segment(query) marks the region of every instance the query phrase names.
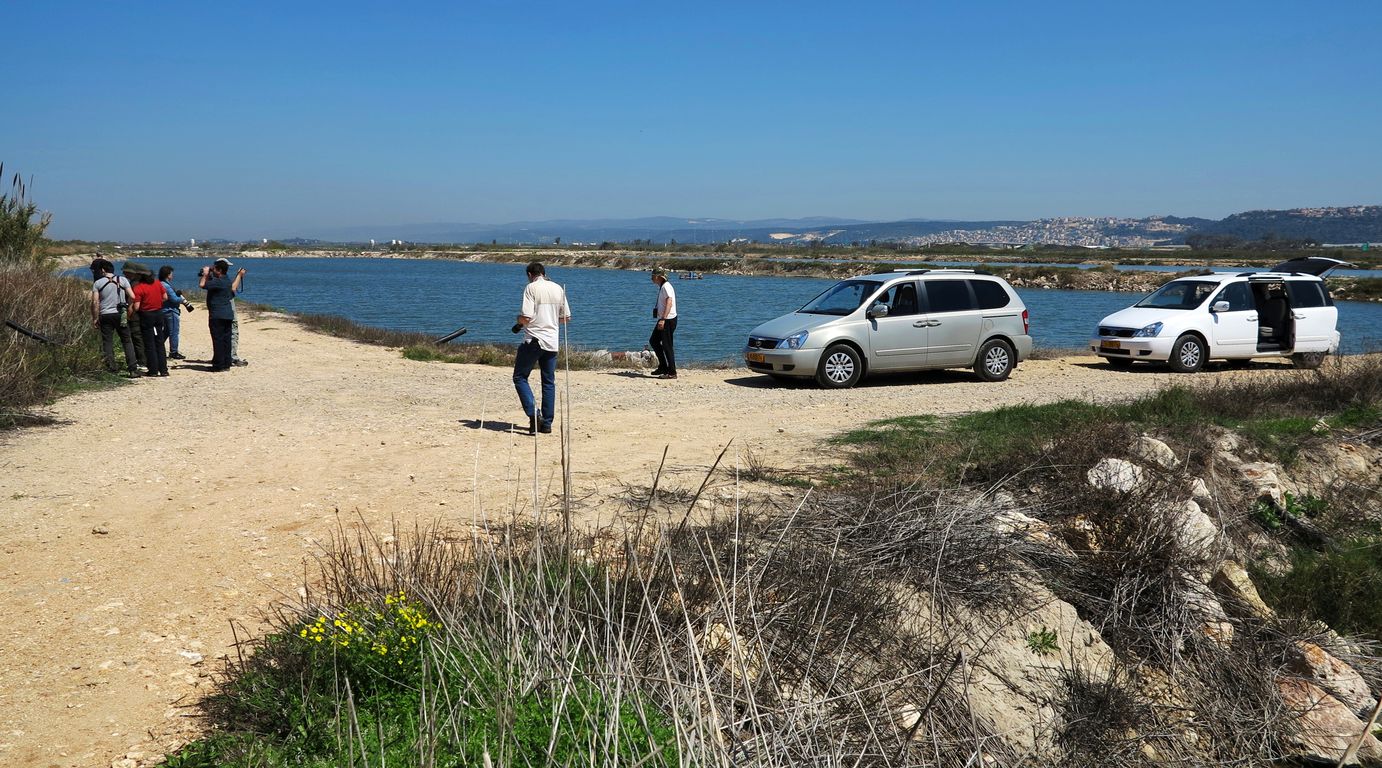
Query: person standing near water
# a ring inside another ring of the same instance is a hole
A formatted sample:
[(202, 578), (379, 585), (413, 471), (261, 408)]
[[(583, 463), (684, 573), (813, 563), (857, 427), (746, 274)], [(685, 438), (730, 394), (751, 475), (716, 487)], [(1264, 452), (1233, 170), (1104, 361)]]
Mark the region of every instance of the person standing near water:
[(93, 278), (91, 301), (93, 324), (100, 331), (102, 342), (102, 352), (107, 371), (114, 373), (116, 369), (112, 338), (118, 332), (128, 373), (131, 378), (138, 376), (135, 353), (129, 326), (129, 317), (135, 303), (134, 295), (127, 279), (113, 275), (114, 267), (112, 263), (98, 255), (92, 262), (90, 267)]
[(165, 299), (162, 308), (169, 346), (167, 359), (181, 360), (186, 358), (179, 351), (180, 329), (180, 310), (185, 307), (189, 313), (193, 310), (193, 305), (173, 288), (171, 281), (175, 269), (170, 265), (165, 265), (159, 268), (158, 280), (165, 290)]
[[(239, 334), (238, 315), (236, 311), (233, 294), (230, 307), (231, 311), (230, 352), (231, 365), (238, 367), (248, 366), (249, 362), (238, 355), (239, 345)], [(237, 275), (234, 291), (238, 295), (242, 288), (243, 276), (246, 271), (242, 268)], [(227, 273), (233, 264), (227, 258), (218, 258), (215, 263), (222, 266)]]
[(164, 343), (167, 332), (163, 307), (165, 300), (165, 292), (162, 281), (156, 280), (152, 272), (141, 272), (139, 278), (140, 282), (133, 288), (145, 353), (148, 376), (169, 376)]
[(674, 335), (677, 325), (678, 314), (674, 289), (668, 281), (666, 271), (660, 267), (652, 269), (651, 281), (660, 288), (653, 311), (656, 322), (648, 343), (657, 357), (658, 365), (649, 375), (665, 379), (677, 379), (677, 373), (674, 348)]
[[(559, 341), (559, 324), (570, 322), (570, 312), (564, 289), (546, 278), (544, 265), (533, 261), (526, 269), (528, 284), (523, 293), (520, 312), (512, 329), (514, 333), (523, 332), (524, 337), (517, 350), (513, 374), (513, 381), (522, 407), (529, 420), (526, 434), (551, 433), (556, 401), (555, 375)], [(537, 409), (528, 379), (535, 364), (540, 369), (541, 391), (541, 411)]]
[(231, 302), (246, 271), (241, 268), (233, 281), (226, 275), (230, 262), (219, 258), (211, 267), (202, 268), (200, 275), (199, 287), (206, 292), (209, 327), (213, 350), (210, 372), (228, 371), (231, 366), (231, 327), (234, 317), (234, 310)]

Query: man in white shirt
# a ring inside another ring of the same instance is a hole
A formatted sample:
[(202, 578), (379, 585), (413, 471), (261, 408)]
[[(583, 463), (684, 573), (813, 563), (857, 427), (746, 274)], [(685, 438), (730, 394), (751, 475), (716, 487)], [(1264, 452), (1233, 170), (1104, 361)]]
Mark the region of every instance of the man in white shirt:
[(651, 372), (652, 376), (664, 379), (677, 379), (677, 373), (674, 350), (674, 333), (677, 326), (678, 314), (674, 289), (667, 279), (666, 271), (660, 267), (652, 269), (651, 281), (660, 288), (653, 312), (656, 323), (648, 343), (658, 359), (658, 366)]
[[(513, 379), (522, 407), (529, 420), (527, 434), (551, 433), (555, 412), (555, 377), (559, 339), (559, 324), (569, 322), (570, 310), (562, 287), (546, 279), (544, 266), (537, 261), (527, 265), (528, 286), (524, 290), (521, 307), (514, 330), (524, 332), (524, 338), (517, 351)], [(542, 402), (539, 420), (528, 378), (535, 364), (540, 368)]]

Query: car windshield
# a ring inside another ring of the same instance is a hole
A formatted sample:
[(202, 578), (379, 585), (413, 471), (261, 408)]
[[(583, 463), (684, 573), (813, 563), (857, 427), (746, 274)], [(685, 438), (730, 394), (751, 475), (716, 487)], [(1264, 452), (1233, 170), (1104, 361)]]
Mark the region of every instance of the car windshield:
[(1172, 309), (1190, 310), (1198, 307), (1218, 288), (1218, 283), (1201, 281), (1172, 281), (1135, 305), (1141, 308)]
[(816, 297), (798, 311), (802, 313), (845, 316), (853, 312), (868, 298), (883, 284), (877, 281), (863, 280), (847, 280), (836, 284)]

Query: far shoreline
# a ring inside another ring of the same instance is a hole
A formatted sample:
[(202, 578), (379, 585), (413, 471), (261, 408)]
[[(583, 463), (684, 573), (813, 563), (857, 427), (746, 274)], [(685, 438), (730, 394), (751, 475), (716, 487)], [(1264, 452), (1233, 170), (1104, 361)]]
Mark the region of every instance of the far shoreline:
[[(159, 258), (304, 259), (353, 259), (446, 260), (475, 263), (522, 264), (537, 260), (551, 266), (642, 271), (661, 265), (676, 273), (841, 279), (880, 270), (946, 268), (936, 262), (974, 262), (977, 270), (992, 262), (1003, 262), (1003, 266), (991, 266), (984, 270), (1003, 278), (1016, 288), (1148, 293), (1171, 279), (1199, 274), (1214, 268), (1262, 269), (1251, 262), (1269, 262), (1278, 257), (1245, 258), (1235, 264), (1224, 259), (1189, 260), (1179, 257), (1153, 260), (1163, 266), (1185, 268), (1178, 271), (1118, 270), (1117, 266), (1143, 266), (1150, 259), (1132, 258), (1057, 262), (1063, 267), (1040, 261), (1021, 262), (1021, 254), (929, 254), (938, 258), (892, 254), (886, 256), (843, 259), (791, 255), (770, 256), (761, 252), (739, 253), (650, 252), (615, 249), (582, 249), (534, 246), (494, 247), (471, 250), (452, 248), (422, 248), (404, 251), (335, 248), (239, 251), (213, 248), (131, 249), (103, 253), (114, 260), (155, 261)], [(1337, 299), (1348, 301), (1382, 301), (1382, 269), (1369, 268), (1377, 277), (1332, 277), (1331, 289)], [(76, 269), (88, 265), (95, 251), (59, 257), (58, 270)]]

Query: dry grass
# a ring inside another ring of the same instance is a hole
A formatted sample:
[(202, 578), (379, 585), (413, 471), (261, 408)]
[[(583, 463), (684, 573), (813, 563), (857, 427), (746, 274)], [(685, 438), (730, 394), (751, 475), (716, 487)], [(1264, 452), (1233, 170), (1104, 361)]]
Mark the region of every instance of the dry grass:
[(60, 278), (39, 267), (0, 265), (0, 321), (10, 320), (40, 334), (56, 343), (49, 344), (30, 338), (7, 327), (0, 326), (0, 427), (42, 421), (43, 417), (30, 409), (83, 382), (103, 378), (99, 347), (99, 334), (91, 325), (88, 288), (80, 280)]

